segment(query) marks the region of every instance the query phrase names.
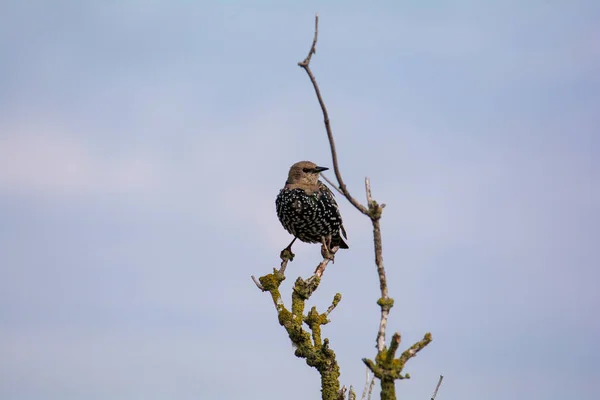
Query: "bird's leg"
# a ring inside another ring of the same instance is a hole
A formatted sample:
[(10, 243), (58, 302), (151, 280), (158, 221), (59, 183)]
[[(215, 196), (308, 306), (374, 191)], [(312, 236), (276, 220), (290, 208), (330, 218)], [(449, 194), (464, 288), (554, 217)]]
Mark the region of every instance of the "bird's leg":
[(334, 254), (331, 250), (331, 243), (332, 237), (330, 236), (325, 237), (324, 235), (321, 240), (322, 244), (321, 253), (323, 257), (330, 260), (334, 263)]
[(291, 249), (291, 248), (293, 244), (296, 240), (297, 239), (295, 236), (294, 238), (291, 242), (286, 248), (281, 251), (280, 256), (280, 257), (283, 261), (288, 260), (293, 261), (294, 256), (295, 256)]

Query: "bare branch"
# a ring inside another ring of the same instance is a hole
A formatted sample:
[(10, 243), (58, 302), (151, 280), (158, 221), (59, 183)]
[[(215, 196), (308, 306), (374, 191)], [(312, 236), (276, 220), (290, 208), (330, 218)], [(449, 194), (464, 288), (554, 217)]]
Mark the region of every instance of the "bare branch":
[[(370, 217), (373, 224), (375, 255), (377, 268), (380, 281), (381, 297), (379, 302), (381, 307), (381, 314), (380, 323), (377, 336), (377, 347), (380, 352), (385, 346), (385, 333), (389, 311), (393, 303), (388, 295), (386, 275), (383, 265), (381, 235), (379, 221), (383, 207), (379, 205), (372, 199), (370, 187), (370, 181), (366, 179), (366, 187), (368, 204), (368, 208), (361, 204), (354, 198), (350, 194), (343, 180), (339, 166), (335, 144), (327, 109), (315, 78), (310, 68), (310, 61), (312, 56), (315, 52), (318, 36), (318, 13), (315, 19), (315, 33), (312, 45), (307, 57), (302, 61), (297, 64), (306, 71), (312, 83), (323, 114), (325, 127), (330, 145), (334, 170), (339, 186), (339, 190), (347, 199), (350, 203), (362, 213)], [(322, 273), (319, 268), (314, 272), (320, 277)], [(325, 264), (321, 268), (324, 272)]]
[(368, 399), (366, 400), (371, 400), (371, 397), (375, 382), (375, 377), (373, 374), (373, 378), (372, 376), (371, 381), (368, 394)]
[(326, 175), (321, 174), (320, 176), (333, 188), (339, 193), (344, 196), (345, 196), (343, 192), (340, 190), (338, 186), (333, 183), (330, 179), (325, 176)]
[[(361, 400), (366, 400), (366, 396), (367, 397), (370, 380), (370, 372), (369, 368), (366, 368), (366, 377), (365, 384), (361, 398)], [(373, 377), (374, 379), (374, 376)]]
[(383, 263), (382, 250), (382, 242), (380, 224), (379, 219), (372, 219), (374, 240), (375, 261), (377, 268), (380, 284), (381, 298), (377, 301), (381, 308), (381, 314), (379, 327), (377, 337), (377, 348), (379, 352), (383, 351), (385, 347), (385, 337), (388, 317), (390, 310), (394, 303), (393, 299), (389, 298), (388, 292), (387, 281), (385, 270)]
[[(409, 378), (409, 374), (401, 375), (405, 362), (414, 356), (431, 341), (431, 334), (426, 334), (423, 340), (417, 343), (403, 353), (398, 360), (394, 358), (400, 342), (400, 334), (394, 335), (390, 348), (387, 352), (385, 343), (387, 323), (390, 310), (394, 304), (393, 299), (389, 297), (386, 275), (383, 260), (382, 237), (381, 233), (380, 220), (385, 204), (380, 204), (372, 198), (370, 180), (366, 177), (365, 186), (367, 201), (366, 207), (351, 196), (343, 180), (339, 166), (338, 158), (328, 112), (315, 77), (310, 68), (311, 57), (315, 54), (318, 37), (318, 13), (315, 18), (315, 31), (313, 41), (307, 57), (297, 64), (304, 69), (312, 84), (323, 114), (324, 123), (331, 151), (333, 167), (338, 184), (335, 185), (325, 177), (326, 181), (339, 192), (359, 211), (370, 218), (373, 226), (373, 235), (375, 259), (380, 285), (381, 296), (377, 302), (381, 309), (381, 317), (376, 340), (378, 352), (375, 362), (365, 358), (363, 361), (376, 378), (381, 379), (382, 389), (382, 398), (396, 399), (394, 380)], [(321, 277), (329, 260), (325, 256), (323, 261), (317, 268), (312, 278), (317, 279)], [(374, 381), (372, 381), (369, 393), (370, 397)]]
[(435, 400), (436, 397), (439, 389), (442, 383), (443, 377), (443, 375), (440, 375), (440, 377), (434, 392), (431, 398), (431, 400)]
[[(314, 276), (321, 278), (323, 275), (325, 271), (327, 264), (333, 259), (329, 258), (324, 258), (317, 267), (314, 272)], [(333, 257), (339, 248), (334, 248), (330, 250)]]
[(356, 394), (352, 385), (350, 385), (349, 393), (348, 398), (348, 400), (356, 400)]
[(315, 33), (312, 45), (308, 55), (304, 60), (297, 64), (304, 69), (309, 77), (312, 83), (324, 116), (324, 121), (330, 145), (334, 170), (341, 191), (351, 204), (363, 214), (368, 215), (368, 209), (351, 196), (342, 178), (338, 163), (337, 154), (335, 147), (335, 143), (330, 125), (330, 122), (327, 110), (318, 85), (309, 65), (311, 60), (312, 55), (316, 52), (316, 47), (318, 36), (318, 14), (316, 14), (315, 21)]
[(316, 54), (316, 46), (318, 38), (318, 25), (319, 17), (317, 12), (315, 15), (315, 31), (313, 40), (312, 45), (306, 58), (302, 61), (298, 63), (299, 66), (304, 67), (308, 67), (309, 64), (313, 54)]
[(259, 289), (264, 292), (265, 291), (267, 291), (264, 288), (256, 278), (254, 275), (251, 275), (251, 277), (255, 284), (258, 288)]

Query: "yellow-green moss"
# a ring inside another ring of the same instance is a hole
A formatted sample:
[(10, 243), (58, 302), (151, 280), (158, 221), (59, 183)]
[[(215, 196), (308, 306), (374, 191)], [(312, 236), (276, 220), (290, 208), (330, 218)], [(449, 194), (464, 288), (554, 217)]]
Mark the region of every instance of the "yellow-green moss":
[(397, 341), (393, 339), (389, 350), (386, 348), (376, 354), (375, 362), (364, 357), (363, 361), (367, 366), (381, 382), (381, 399), (396, 400), (394, 380), (399, 379), (411, 379), (408, 373), (403, 375), (402, 371), (407, 361), (414, 356), (432, 341), (432, 337), (430, 333), (426, 333), (421, 341), (415, 343), (408, 349), (404, 351), (400, 357), (396, 358), (394, 356), (398, 346), (399, 340), (399, 336)]
[(330, 400), (334, 400), (338, 399), (338, 395), (340, 390), (340, 386), (339, 379), (340, 373), (338, 364), (334, 361), (331, 370), (327, 371), (321, 371), (321, 385), (322, 399)]
[(372, 200), (369, 205), (368, 213), (371, 219), (376, 220), (380, 219), (382, 214), (383, 209), (383, 205), (381, 206), (374, 200)]
[(273, 273), (260, 277), (259, 280), (262, 286), (265, 291), (277, 290), (285, 278), (283, 274), (274, 269)]
[(332, 302), (332, 307), (337, 307), (337, 306), (341, 300), (342, 299), (342, 295), (340, 293), (336, 293)]
[(305, 301), (294, 291), (292, 294), (292, 313), (295, 318), (297, 318), (297, 322), (301, 325), (303, 318), (303, 313), (305, 305)]
[[(303, 314), (306, 301), (318, 287), (321, 279), (315, 276), (305, 281), (301, 277), (297, 279), (293, 289), (291, 311), (284, 306), (279, 290), (280, 285), (285, 278), (284, 274), (275, 269), (273, 273), (263, 276), (259, 280), (264, 290), (269, 291), (277, 308), (279, 322), (286, 330), (291, 341), (295, 348), (295, 355), (304, 359), (308, 365), (317, 369), (321, 376), (322, 399), (329, 400), (337, 400), (340, 389), (339, 377), (340, 373), (335, 354), (329, 347), (328, 339), (321, 340), (321, 325), (328, 324), (327, 312), (320, 314), (314, 306), (305, 317)], [(341, 300), (341, 294), (337, 293), (328, 312), (337, 306)], [(303, 322), (309, 326), (311, 333), (303, 329)], [(290, 254), (282, 253), (282, 257), (289, 257)]]
[(382, 297), (377, 300), (377, 304), (385, 309), (389, 310), (388, 311), (393, 307), (394, 303), (394, 299), (392, 298), (388, 298), (386, 299)]

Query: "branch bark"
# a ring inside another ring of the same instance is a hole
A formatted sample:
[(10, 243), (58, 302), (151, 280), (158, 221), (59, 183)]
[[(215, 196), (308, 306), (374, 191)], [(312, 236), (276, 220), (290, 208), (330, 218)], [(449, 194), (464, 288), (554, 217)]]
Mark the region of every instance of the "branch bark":
[[(262, 276), (258, 280), (252, 275), (253, 281), (261, 291), (270, 293), (277, 312), (279, 322), (286, 330), (295, 348), (295, 355), (306, 360), (307, 364), (317, 369), (321, 375), (322, 400), (337, 400), (345, 398), (346, 388), (340, 389), (339, 377), (340, 373), (335, 354), (329, 347), (329, 339), (322, 338), (321, 327), (329, 322), (328, 318), (341, 299), (341, 294), (337, 293), (326, 312), (319, 313), (314, 306), (305, 316), (304, 311), (306, 302), (318, 287), (330, 258), (324, 258), (309, 279), (297, 278), (293, 289), (291, 309), (286, 308), (280, 293), (279, 288), (285, 277), (285, 272), (288, 262), (293, 259), (293, 255), (288, 247), (281, 252), (282, 263), (279, 269), (273, 269), (273, 273)], [(312, 44), (306, 58), (297, 64), (306, 71), (312, 84), (322, 111), (331, 153), (334, 171), (338, 184), (336, 185), (326, 179), (329, 184), (337, 190), (360, 212), (371, 219), (373, 230), (373, 241), (376, 267), (380, 284), (381, 297), (376, 301), (381, 310), (380, 321), (376, 339), (378, 352), (374, 361), (364, 358), (363, 362), (374, 375), (367, 394), (370, 400), (375, 376), (381, 381), (381, 399), (396, 400), (395, 380), (410, 378), (409, 374), (402, 374), (405, 363), (431, 342), (431, 334), (427, 333), (422, 340), (414, 344), (397, 358), (396, 353), (399, 347), (401, 339), (399, 332), (394, 334), (389, 349), (385, 346), (387, 322), (390, 311), (394, 304), (393, 299), (389, 297), (386, 274), (383, 259), (383, 248), (380, 221), (385, 204), (380, 204), (372, 198), (371, 187), (369, 178), (365, 178), (366, 206), (362, 204), (352, 196), (343, 180), (339, 165), (335, 142), (327, 109), (315, 77), (310, 68), (310, 62), (316, 51), (319, 18), (317, 13), (315, 17), (315, 30)], [(309, 327), (310, 333), (303, 328), (303, 323)], [(356, 398), (351, 387), (350, 398)], [(363, 400), (367, 393), (366, 386), (363, 392)]]
[(445, 378), (441, 374), (437, 384), (434, 392), (431, 398), (431, 400), (435, 400), (436, 397), (439, 389), (442, 383), (443, 378)]
[[(305, 280), (300, 277), (296, 280), (292, 293), (292, 300), (291, 309), (286, 308), (279, 290), (280, 285), (285, 279), (285, 270), (288, 263), (291, 259), (291, 254), (283, 254), (282, 262), (279, 269), (274, 268), (272, 273), (262, 276), (258, 280), (252, 275), (253, 281), (261, 291), (270, 293), (277, 312), (279, 324), (285, 328), (295, 348), (295, 355), (306, 360), (307, 365), (315, 368), (320, 372), (321, 382), (322, 400), (338, 400), (341, 393), (339, 379), (340, 372), (335, 353), (329, 347), (329, 342), (327, 338), (322, 339), (321, 326), (329, 322), (328, 317), (341, 300), (341, 294), (337, 293), (334, 297), (332, 303), (325, 312), (319, 313), (314, 306), (305, 316), (304, 311), (306, 302), (317, 289), (326, 267), (330, 260), (326, 258), (318, 265), (314, 274), (309, 278)], [(303, 328), (304, 323), (309, 327), (310, 333)]]
[[(307, 56), (304, 60), (298, 63), (306, 72), (312, 84), (323, 114), (324, 123), (330, 147), (334, 172), (338, 183), (337, 187), (329, 182), (334, 188), (338, 189), (355, 208), (370, 218), (373, 226), (373, 233), (375, 260), (379, 279), (381, 296), (377, 302), (381, 310), (380, 321), (376, 339), (378, 353), (375, 362), (365, 359), (363, 360), (371, 370), (382, 382), (381, 399), (396, 399), (394, 380), (410, 376), (400, 374), (406, 360), (402, 360), (406, 352), (398, 359), (393, 358), (400, 342), (400, 336), (397, 332), (392, 340), (390, 350), (386, 352), (385, 337), (389, 313), (394, 304), (393, 299), (389, 297), (386, 275), (383, 260), (383, 251), (380, 221), (385, 204), (380, 204), (372, 198), (370, 181), (367, 177), (365, 181), (365, 188), (367, 200), (367, 206), (363, 205), (351, 195), (343, 179), (339, 166), (338, 157), (328, 112), (316, 79), (310, 67), (310, 61), (315, 53), (318, 39), (318, 26), (319, 18), (317, 13), (315, 19), (315, 30), (312, 44)], [(427, 333), (425, 339), (412, 346), (422, 344), (409, 358), (413, 356), (431, 341), (431, 334)]]
[(315, 30), (312, 45), (306, 58), (297, 64), (305, 70), (309, 77), (313, 86), (323, 114), (325, 126), (330, 146), (335, 176), (339, 184), (339, 189), (353, 206), (357, 208), (362, 213), (366, 215), (368, 214), (368, 209), (351, 196), (343, 180), (338, 163), (338, 159), (333, 135), (330, 124), (328, 112), (315, 77), (310, 68), (310, 63), (312, 55), (316, 53), (316, 48), (318, 37), (318, 24), (319, 18), (317, 13), (315, 19)]

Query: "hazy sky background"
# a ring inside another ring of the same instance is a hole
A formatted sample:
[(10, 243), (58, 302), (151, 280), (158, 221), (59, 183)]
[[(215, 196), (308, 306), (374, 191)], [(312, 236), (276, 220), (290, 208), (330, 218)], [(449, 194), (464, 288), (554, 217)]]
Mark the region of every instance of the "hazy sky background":
[[(290, 238), (276, 219), (274, 200), (292, 163), (305, 159), (332, 166), (321, 113), (308, 78), (296, 63), (305, 57), (312, 39), (314, 11), (321, 13), (320, 42), (312, 64), (330, 112), (343, 174), (353, 194), (363, 201), (363, 176), (371, 176), (375, 199), (388, 204), (382, 221), (390, 294), (395, 300), (387, 332), (401, 331), (404, 349), (430, 330), (435, 341), (405, 367), (413, 379), (397, 383), (399, 399), (429, 399), (440, 373), (446, 377), (437, 399), (600, 399), (599, 245), (600, 241), (600, 3), (593, 1), (406, 1), (361, 2), (221, 1), (13, 1), (0, 2), (0, 396), (5, 400), (319, 399), (319, 375), (296, 357), (268, 295), (257, 290), (249, 276), (269, 273)], [(344, 297), (324, 331), (340, 361), (343, 384), (363, 388), (365, 369), (361, 357), (375, 357), (379, 288), (373, 260), (370, 222), (339, 198), (351, 249), (340, 253), (310, 303), (324, 311), (337, 291)], [(319, 246), (297, 243), (283, 291), (287, 305), (293, 280), (311, 273), (319, 259)]]

